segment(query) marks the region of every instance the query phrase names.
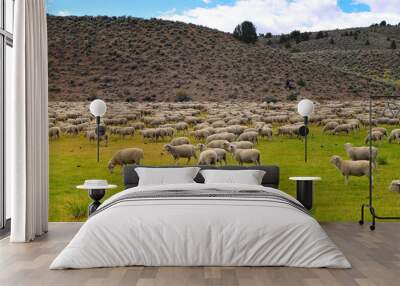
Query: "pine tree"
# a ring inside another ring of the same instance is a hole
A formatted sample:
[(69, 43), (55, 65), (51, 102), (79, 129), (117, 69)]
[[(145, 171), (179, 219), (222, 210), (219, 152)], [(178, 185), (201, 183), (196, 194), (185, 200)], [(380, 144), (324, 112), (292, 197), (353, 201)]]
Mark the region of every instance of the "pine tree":
[(248, 21), (244, 21), (244, 22), (236, 27), (233, 33), (233, 36), (239, 40), (246, 43), (254, 43), (256, 42), (258, 38), (257, 34), (256, 29), (253, 23)]

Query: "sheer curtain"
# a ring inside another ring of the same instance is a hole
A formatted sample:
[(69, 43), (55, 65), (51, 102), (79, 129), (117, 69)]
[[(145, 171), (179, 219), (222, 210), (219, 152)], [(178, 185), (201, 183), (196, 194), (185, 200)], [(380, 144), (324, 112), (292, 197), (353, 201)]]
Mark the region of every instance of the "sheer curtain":
[(27, 242), (32, 240), (46, 232), (48, 228), (48, 123), (47, 119), (48, 93), (47, 28), (44, 0), (19, 0), (15, 2), (14, 39), (14, 51), (13, 92), (11, 98), (6, 98), (7, 103), (6, 120), (6, 165), (8, 169), (6, 186), (11, 188), (11, 233), (10, 242)]

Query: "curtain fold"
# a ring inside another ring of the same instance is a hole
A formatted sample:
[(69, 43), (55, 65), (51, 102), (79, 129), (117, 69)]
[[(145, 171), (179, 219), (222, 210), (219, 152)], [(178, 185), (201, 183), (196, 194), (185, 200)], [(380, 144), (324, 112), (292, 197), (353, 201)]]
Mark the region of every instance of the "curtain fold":
[(44, 0), (20, 0), (15, 2), (14, 35), (14, 50), (13, 93), (11, 97), (6, 99), (10, 108), (6, 114), (6, 133), (9, 138), (7, 148), (6, 164), (9, 169), (7, 187), (11, 187), (11, 242), (27, 242), (47, 232), (48, 227), (48, 84), (47, 35), (47, 24)]

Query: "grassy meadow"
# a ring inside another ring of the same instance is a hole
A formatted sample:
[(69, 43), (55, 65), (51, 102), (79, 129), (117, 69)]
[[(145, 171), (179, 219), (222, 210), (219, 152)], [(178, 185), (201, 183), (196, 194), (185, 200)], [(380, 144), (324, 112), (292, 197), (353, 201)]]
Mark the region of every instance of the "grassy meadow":
[[(262, 152), (261, 160), (263, 165), (275, 164), (281, 167), (281, 178), (280, 189), (295, 196), (295, 182), (289, 181), (288, 177), (305, 175), (322, 177), (322, 181), (316, 183), (315, 187), (313, 215), (320, 221), (359, 221), (361, 203), (367, 202), (368, 194), (368, 179), (364, 177), (350, 177), (350, 182), (347, 187), (344, 183), (344, 179), (336, 168), (328, 162), (331, 155), (339, 155), (347, 159), (343, 146), (345, 142), (350, 142), (357, 146), (363, 145), (363, 140), (366, 135), (366, 129), (347, 135), (329, 135), (321, 133), (322, 127), (312, 126), (309, 139), (309, 163), (304, 163), (303, 143), (300, 139), (274, 136), (272, 142), (262, 138), (256, 147)], [(145, 144), (137, 133), (134, 137), (127, 137), (123, 140), (117, 136), (111, 136), (108, 147), (101, 146), (100, 163), (96, 163), (96, 146), (81, 135), (76, 137), (63, 135), (60, 140), (50, 141), (50, 200), (49, 221), (84, 221), (86, 217), (86, 208), (91, 201), (85, 190), (75, 190), (75, 186), (81, 184), (86, 179), (105, 179), (119, 187), (106, 193), (106, 197), (123, 190), (122, 170), (118, 165), (112, 175), (107, 168), (107, 162), (117, 150), (129, 147), (143, 148), (145, 154), (143, 165), (170, 165), (174, 163), (172, 157), (161, 150), (166, 142), (152, 143)], [(400, 165), (400, 144), (389, 144), (385, 141), (378, 145), (381, 163), (374, 175), (375, 184), (374, 197), (374, 204), (379, 215), (394, 215), (400, 212), (400, 194), (390, 192), (388, 188), (391, 181), (400, 177), (398, 169)], [(235, 163), (229, 154), (229, 165)], [(390, 130), (394, 127), (385, 126)], [(183, 158), (180, 164), (185, 164)]]

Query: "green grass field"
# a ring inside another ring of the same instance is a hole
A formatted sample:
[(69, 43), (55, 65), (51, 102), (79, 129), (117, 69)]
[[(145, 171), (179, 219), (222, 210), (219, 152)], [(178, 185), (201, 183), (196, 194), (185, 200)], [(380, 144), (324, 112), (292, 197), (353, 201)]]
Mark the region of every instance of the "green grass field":
[[(323, 134), (320, 127), (312, 126), (309, 141), (309, 162), (304, 164), (303, 145), (302, 140), (274, 136), (273, 141), (263, 140), (256, 146), (262, 153), (261, 164), (268, 165), (273, 164), (281, 167), (281, 180), (280, 189), (292, 195), (295, 195), (295, 182), (289, 181), (288, 177), (292, 176), (309, 175), (322, 177), (322, 181), (316, 183), (314, 201), (313, 215), (320, 221), (358, 221), (360, 214), (360, 206), (363, 202), (367, 202), (368, 194), (368, 179), (364, 177), (350, 177), (350, 184), (346, 186), (343, 178), (335, 167), (329, 163), (329, 158), (333, 155), (339, 155), (346, 159), (343, 143), (350, 142), (357, 146), (361, 146), (366, 135), (365, 129), (351, 135), (342, 135), (336, 136)], [(145, 156), (143, 165), (173, 165), (173, 159), (167, 154), (163, 154), (162, 147), (166, 142), (144, 144), (139, 135), (123, 140), (118, 137), (112, 137), (108, 147), (102, 147), (100, 163), (96, 163), (96, 145), (90, 143), (81, 135), (77, 137), (68, 137), (64, 136), (58, 140), (50, 142), (50, 200), (49, 221), (84, 221), (86, 217), (86, 206), (90, 203), (90, 199), (85, 191), (75, 189), (76, 185), (81, 184), (86, 179), (105, 179), (112, 183), (117, 184), (119, 188), (108, 192), (106, 198), (123, 189), (121, 167), (116, 167), (115, 172), (111, 175), (107, 168), (107, 163), (115, 151), (123, 148), (132, 147), (144, 148)], [(386, 159), (387, 164), (379, 166), (374, 175), (375, 184), (374, 197), (374, 203), (379, 215), (395, 215), (400, 213), (400, 194), (390, 192), (388, 188), (391, 181), (400, 178), (400, 145), (383, 142), (378, 146), (379, 150), (379, 157)], [(235, 164), (230, 157), (229, 164)], [(387, 127), (389, 131), (394, 127)]]

